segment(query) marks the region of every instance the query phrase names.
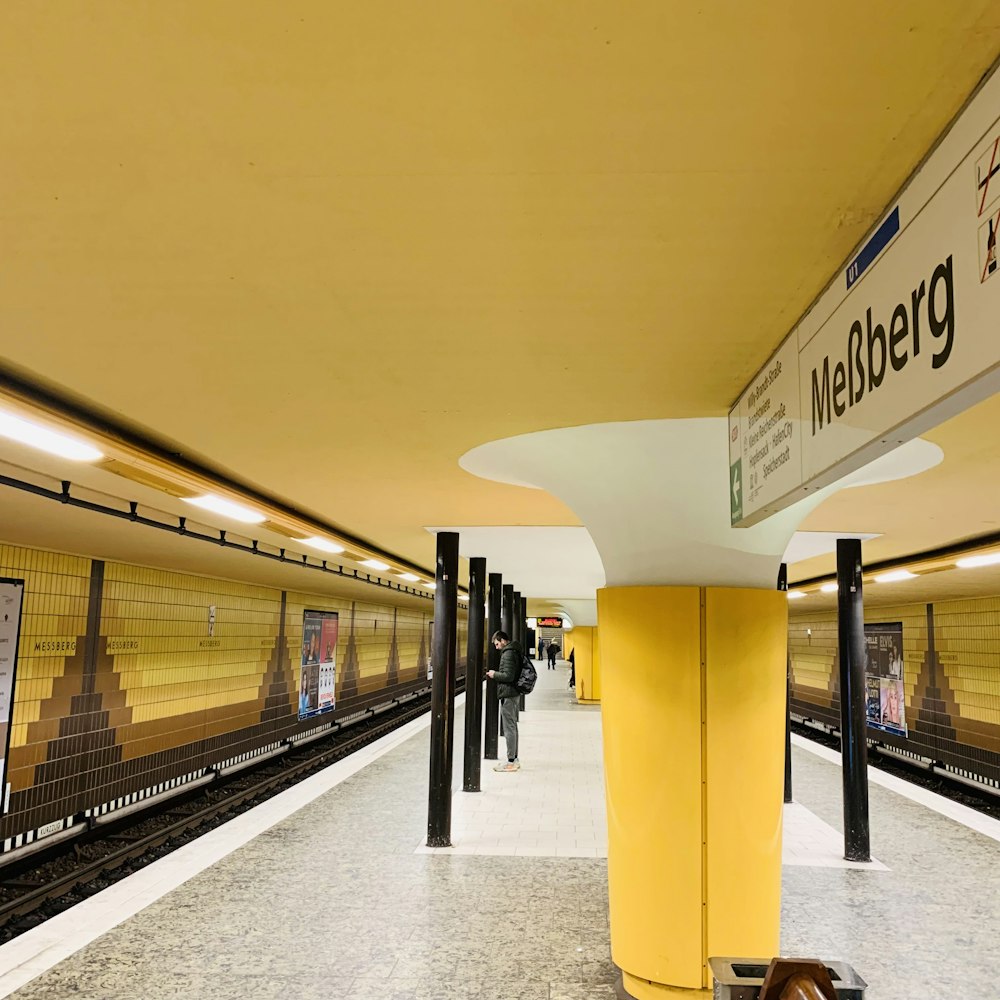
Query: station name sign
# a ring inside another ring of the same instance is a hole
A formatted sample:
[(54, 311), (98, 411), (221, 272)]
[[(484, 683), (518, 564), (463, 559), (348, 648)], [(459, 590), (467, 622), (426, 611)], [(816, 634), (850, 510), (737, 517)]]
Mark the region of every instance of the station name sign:
[(1000, 286), (997, 246), (1000, 220), (1000, 73), (991, 75), (858, 252), (742, 392), (729, 414), (729, 480), (731, 524), (748, 527), (844, 476), (995, 392), (1000, 385)]

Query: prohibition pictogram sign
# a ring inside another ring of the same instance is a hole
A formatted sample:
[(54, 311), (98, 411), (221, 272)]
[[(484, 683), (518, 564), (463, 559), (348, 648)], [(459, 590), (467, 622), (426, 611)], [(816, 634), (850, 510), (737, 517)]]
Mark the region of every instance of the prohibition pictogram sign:
[[(977, 189), (981, 194), (977, 215), (981, 217), (988, 202), (988, 194), (994, 177), (1000, 174), (1000, 134), (994, 141), (990, 150), (981, 157), (976, 164), (976, 177)], [(997, 185), (993, 185), (993, 191), (997, 193), (1000, 181)]]

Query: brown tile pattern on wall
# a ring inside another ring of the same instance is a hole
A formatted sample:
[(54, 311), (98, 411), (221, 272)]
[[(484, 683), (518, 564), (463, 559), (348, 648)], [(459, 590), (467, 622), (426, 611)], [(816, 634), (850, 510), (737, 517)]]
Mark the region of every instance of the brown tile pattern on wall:
[(389, 654), (386, 677), (387, 685), (391, 686), (396, 684), (399, 678), (400, 662), (398, 640), (398, 609), (393, 608), (393, 616), (392, 637)]
[(929, 746), (938, 747), (943, 742), (955, 742), (956, 732), (951, 723), (952, 716), (958, 714), (947, 678), (940, 670), (936, 646), (933, 604), (926, 604), (926, 624), (927, 648), (921, 660), (908, 722), (913, 729), (922, 734)]
[(61, 711), (58, 735), (48, 741), (46, 760), (35, 767), (34, 784), (46, 789), (48, 806), (54, 805), (59, 816), (72, 815), (87, 808), (108, 782), (109, 773), (121, 760), (121, 747), (115, 743), (116, 726), (129, 723), (131, 715), (110, 665), (112, 658), (100, 650), (99, 635), (105, 564), (96, 560), (91, 563), (91, 576), (88, 603), (87, 633), (83, 643), (83, 656), (67, 661), (67, 670), (53, 687), (54, 710)]
[(260, 697), (263, 701), (264, 706), (261, 712), (260, 721), (265, 724), (284, 720), (297, 711), (295, 692), (291, 682), (292, 674), (285, 639), (285, 622), (287, 610), (287, 594), (282, 592), (281, 597), (278, 630), (260, 689)]
[[(1000, 779), (1000, 596), (955, 601), (882, 607), (865, 612), (866, 623), (899, 621), (903, 623), (905, 701), (908, 733), (906, 737), (871, 729), (871, 739), (994, 779)], [(789, 622), (789, 650), (792, 663), (792, 711), (839, 728), (839, 694), (837, 656), (836, 612), (808, 616), (794, 615)]]
[[(951, 694), (951, 720), (957, 744), (971, 748), (971, 755), (976, 762), (1000, 761), (1000, 597), (939, 602), (933, 607), (938, 684)], [(944, 743), (945, 751), (953, 749)]]
[(336, 695), (338, 701), (349, 699), (357, 695), (358, 691), (358, 683), (359, 667), (357, 647), (357, 625), (356, 602), (352, 602), (349, 619), (349, 633), (346, 645), (344, 656), (337, 674), (336, 681), (337, 690)]
[(420, 646), (417, 659), (416, 668), (416, 676), (419, 681), (427, 681), (427, 669), (429, 657), (429, 651), (432, 647), (432, 624), (429, 620), (421, 633)]
[[(8, 761), (8, 780), (11, 785), (10, 812), (0, 820), (0, 834), (16, 825), (15, 816), (21, 811), (37, 807), (52, 792), (64, 799), (72, 795), (70, 783), (74, 769), (65, 757), (61, 760), (50, 755), (49, 743), (56, 739), (64, 752), (84, 735), (79, 721), (67, 729), (62, 722), (73, 710), (73, 698), (81, 693), (86, 660), (86, 633), (91, 584), (91, 563), (90, 559), (0, 544), (0, 576), (25, 580), (25, 585)], [(48, 775), (59, 784), (51, 789), (36, 784), (36, 768), (48, 765)], [(77, 711), (85, 712), (87, 706), (76, 702)]]
[(302, 615), (304, 608), (335, 610), (346, 629), (350, 613), (354, 627), (340, 639), (338, 660), (351, 656), (354, 694), (339, 699), (328, 721), (419, 686), (430, 612), (271, 589), (253, 585), (0, 545), (0, 574), (26, 581), (10, 752), (11, 808), (0, 826), (4, 838), (255, 751), (316, 725), (316, 720), (297, 720), (297, 692), (301, 661)]

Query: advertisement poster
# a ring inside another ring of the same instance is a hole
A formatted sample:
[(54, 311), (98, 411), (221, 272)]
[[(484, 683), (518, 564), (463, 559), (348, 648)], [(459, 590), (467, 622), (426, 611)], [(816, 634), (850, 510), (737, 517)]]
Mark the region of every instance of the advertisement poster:
[(303, 634), (298, 716), (301, 720), (331, 711), (335, 706), (335, 668), (339, 621), (337, 612), (313, 611), (306, 610), (303, 614)]
[(22, 603), (25, 582), (18, 580), (0, 579), (0, 751), (4, 755), (0, 761), (0, 794), (6, 786), (7, 755), (9, 744)]
[(905, 716), (902, 622), (865, 624), (866, 664), (866, 705), (867, 723), (871, 727), (903, 736), (907, 735)]

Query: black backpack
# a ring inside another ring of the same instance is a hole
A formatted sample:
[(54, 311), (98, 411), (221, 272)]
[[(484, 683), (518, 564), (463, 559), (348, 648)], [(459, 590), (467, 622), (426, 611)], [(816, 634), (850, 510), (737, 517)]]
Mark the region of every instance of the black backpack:
[(525, 694), (531, 693), (537, 681), (537, 673), (531, 660), (528, 656), (522, 653), (522, 660), (520, 672), (517, 680), (515, 686), (520, 693)]

